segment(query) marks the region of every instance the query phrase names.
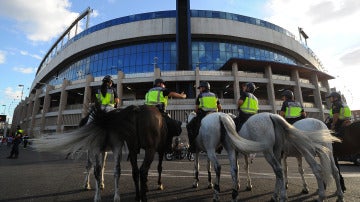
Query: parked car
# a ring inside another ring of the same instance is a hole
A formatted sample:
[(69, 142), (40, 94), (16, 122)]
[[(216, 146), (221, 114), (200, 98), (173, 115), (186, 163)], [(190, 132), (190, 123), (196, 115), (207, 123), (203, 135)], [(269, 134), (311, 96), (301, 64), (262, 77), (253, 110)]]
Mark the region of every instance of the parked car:
[(353, 162), (355, 165), (360, 166), (360, 153), (356, 154), (347, 156), (338, 157), (340, 158), (338, 160), (342, 161), (346, 161)]

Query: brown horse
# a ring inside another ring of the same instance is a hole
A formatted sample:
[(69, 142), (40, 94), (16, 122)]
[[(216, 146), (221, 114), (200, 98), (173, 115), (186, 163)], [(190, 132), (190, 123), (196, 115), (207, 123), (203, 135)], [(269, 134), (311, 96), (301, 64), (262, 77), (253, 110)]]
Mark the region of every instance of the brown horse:
[(354, 122), (350, 125), (344, 128), (344, 134), (339, 137), (342, 141), (341, 143), (335, 143), (333, 144), (334, 156), (339, 157), (360, 153), (360, 121), (358, 122)]

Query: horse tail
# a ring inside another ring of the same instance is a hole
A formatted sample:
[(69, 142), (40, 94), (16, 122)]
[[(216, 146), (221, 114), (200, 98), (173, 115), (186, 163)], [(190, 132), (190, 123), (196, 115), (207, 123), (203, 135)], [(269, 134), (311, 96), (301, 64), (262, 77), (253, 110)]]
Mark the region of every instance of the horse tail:
[(221, 125), (225, 128), (227, 136), (229, 139), (231, 143), (236, 149), (237, 150), (243, 153), (253, 153), (262, 152), (265, 148), (263, 144), (261, 143), (246, 139), (238, 135), (236, 131), (235, 123), (234, 122), (230, 116), (225, 114), (222, 114), (219, 116)]
[[(38, 139), (34, 139), (33, 142), (34, 142), (33, 146), (36, 150), (46, 152), (59, 152), (69, 155), (73, 155), (79, 151), (86, 151), (92, 148), (104, 143), (106, 135), (106, 132), (95, 126), (96, 125), (89, 124), (71, 132), (60, 134), (44, 136)], [(82, 157), (80, 155), (75, 157)]]
[(280, 130), (284, 131), (284, 138), (298, 149), (302, 153), (305, 158), (308, 156), (315, 156), (315, 152), (319, 155), (321, 163), (321, 170), (323, 179), (326, 184), (331, 178), (331, 170), (330, 157), (331, 151), (323, 145), (329, 144), (340, 141), (339, 139), (329, 134), (329, 130), (310, 131), (306, 131), (300, 130), (288, 123), (285, 119), (280, 116), (276, 114), (270, 114), (270, 118), (274, 125), (275, 132), (280, 132)]

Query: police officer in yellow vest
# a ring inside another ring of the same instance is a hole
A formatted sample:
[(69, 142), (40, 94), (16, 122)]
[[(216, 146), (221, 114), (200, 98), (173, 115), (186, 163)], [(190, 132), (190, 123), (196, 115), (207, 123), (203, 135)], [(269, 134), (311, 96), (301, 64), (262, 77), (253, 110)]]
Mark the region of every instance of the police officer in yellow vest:
[(292, 91), (290, 90), (284, 90), (281, 95), (284, 102), (283, 101), (282, 107), (280, 111), (280, 115), (286, 119), (290, 124), (292, 124), (299, 120), (300, 120), (306, 117), (306, 113), (305, 113), (303, 108), (302, 105), (294, 100), (294, 95)]
[(146, 93), (145, 98), (145, 104), (148, 105), (152, 105), (157, 107), (162, 113), (166, 113), (166, 108), (168, 101), (168, 97), (185, 99), (186, 98), (186, 94), (182, 92), (181, 94), (174, 92), (170, 91), (166, 88), (165, 83), (162, 79), (156, 79), (154, 82), (154, 87), (152, 88)]
[(344, 127), (350, 125), (351, 123), (351, 111), (347, 104), (343, 103), (340, 94), (336, 92), (332, 92), (327, 98), (330, 98), (330, 100), (332, 104), (329, 115), (331, 124), (330, 129), (335, 131), (337, 135), (339, 135), (343, 134)]
[(198, 134), (200, 126), (201, 121), (208, 113), (220, 111), (221, 109), (221, 105), (217, 97), (214, 93), (210, 92), (210, 86), (209, 82), (201, 81), (199, 87), (200, 93), (196, 99), (196, 106), (195, 111), (197, 115), (197, 116), (190, 121), (187, 125), (187, 129), (190, 146), (189, 150), (193, 153), (196, 151), (195, 145), (194, 141)]
[(237, 117), (234, 120), (234, 121), (236, 125), (236, 130), (239, 131), (244, 123), (248, 120), (248, 118), (257, 113), (259, 108), (258, 103), (258, 99), (254, 96), (253, 92), (254, 94), (256, 87), (254, 83), (250, 82), (245, 84), (240, 92), (240, 97), (238, 101), (238, 109), (239, 113)]
[(21, 129), (19, 125), (18, 124), (17, 129), (13, 142), (12, 151), (11, 149), (10, 155), (6, 158), (11, 159), (17, 159), (19, 155), (19, 146), (22, 140), (22, 137), (24, 133), (24, 130)]
[(95, 95), (96, 95), (96, 98), (101, 105), (104, 106), (107, 111), (111, 110), (114, 108), (116, 108), (120, 101), (120, 100), (118, 97), (116, 89), (113, 86), (113, 81), (111, 76), (109, 75), (107, 75), (103, 78), (101, 87), (97, 91)]

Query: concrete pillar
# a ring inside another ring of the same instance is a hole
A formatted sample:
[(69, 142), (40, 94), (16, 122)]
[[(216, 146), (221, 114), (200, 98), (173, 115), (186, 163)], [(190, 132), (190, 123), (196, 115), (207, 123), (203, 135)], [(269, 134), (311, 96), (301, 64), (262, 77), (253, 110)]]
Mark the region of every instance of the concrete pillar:
[(57, 121), (57, 125), (56, 132), (58, 133), (63, 131), (63, 115), (62, 117), (63, 112), (65, 109), (67, 104), (68, 92), (67, 93), (66, 88), (69, 84), (70, 83), (69, 80), (64, 79), (62, 86), (60, 98), (59, 108)]
[(197, 88), (200, 84), (200, 71), (198, 65), (195, 70), (195, 81), (196, 95), (195, 97), (197, 97), (199, 94), (200, 93), (198, 89)]
[(294, 92), (295, 100), (299, 102), (303, 105), (303, 100), (301, 87), (299, 73), (297, 72), (299, 71), (295, 69), (291, 71), (291, 78), (294, 82), (295, 81)]
[(54, 89), (54, 86), (50, 85), (46, 85), (45, 96), (44, 98), (43, 109), (41, 120), (41, 127), (40, 131), (43, 132), (45, 129), (45, 116), (47, 112), (48, 112), (50, 107), (51, 99), (50, 91)]
[(89, 107), (90, 102), (91, 104), (92, 90), (90, 84), (94, 81), (94, 77), (91, 75), (87, 75), (86, 78), (86, 82), (84, 91), (83, 104), (82, 112), (81, 116), (83, 119), (86, 115), (87, 116), (90, 105)]
[(27, 107), (26, 118), (27, 122), (27, 126), (26, 131), (27, 129), (27, 133), (29, 136), (32, 130), (31, 129), (32, 118), (32, 114), (34, 103), (34, 99), (35, 95), (34, 94), (30, 94), (29, 97)]
[(42, 90), (40, 89), (36, 89), (35, 95), (34, 98), (34, 104), (32, 110), (32, 115), (30, 127), (30, 133), (31, 137), (35, 137), (34, 132), (34, 127), (36, 119), (36, 116), (39, 110), (40, 102), (39, 95), (41, 94)]
[(272, 70), (270, 65), (269, 65), (265, 67), (265, 77), (269, 80), (267, 84), (267, 92), (268, 96), (269, 104), (272, 108), (272, 113), (276, 113), (275, 93), (273, 81), (272, 76)]
[(120, 101), (117, 107), (118, 107), (118, 108), (122, 106), (123, 89), (123, 80), (125, 76), (123, 72), (122, 71), (118, 71), (117, 89), (117, 93), (119, 98), (120, 98)]
[(311, 77), (311, 82), (315, 87), (315, 89), (313, 91), (314, 97), (314, 101), (317, 108), (321, 110), (320, 111), (317, 118), (324, 121), (325, 119), (323, 106), (322, 108), (322, 101), (321, 97), (320, 88), (318, 81), (318, 77), (317, 74), (313, 73)]
[(238, 100), (240, 97), (240, 91), (239, 80), (238, 71), (238, 67), (237, 63), (234, 62), (232, 65), (232, 74), (234, 77), (233, 89), (234, 91), (234, 103), (237, 104)]

